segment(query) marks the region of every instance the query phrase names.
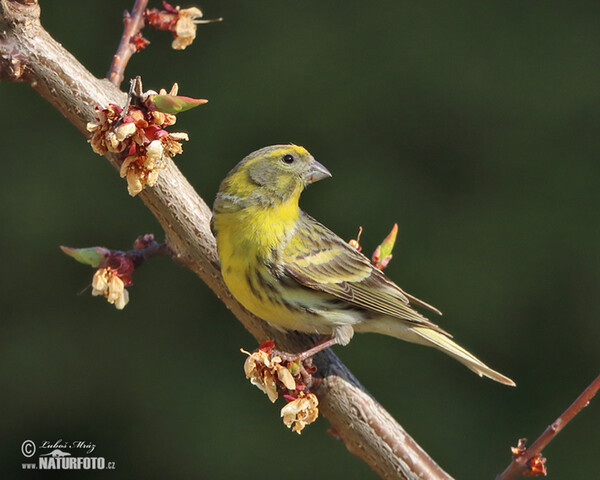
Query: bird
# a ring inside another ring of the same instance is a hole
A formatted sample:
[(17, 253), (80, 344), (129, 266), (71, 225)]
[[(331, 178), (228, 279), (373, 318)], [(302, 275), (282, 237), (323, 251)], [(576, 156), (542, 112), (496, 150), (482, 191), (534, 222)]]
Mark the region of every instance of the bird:
[(516, 386), (511, 379), (492, 369), (452, 340), (450, 334), (421, 314), (417, 308), (439, 314), (439, 310), (402, 290), (365, 256), (333, 232), (300, 209), (299, 200), (302, 192), (308, 185), (331, 176), (330, 172), (303, 147), (290, 144), (268, 146), (249, 154), (232, 169), (221, 183), (214, 202), (211, 229), (216, 239), (217, 251), (223, 280), (235, 299), (249, 311), (279, 330), (327, 335), (330, 339), (329, 344), (347, 345), (355, 332), (369, 332), (387, 335), (418, 344), (434, 347), (454, 358), (476, 373), (506, 385)]

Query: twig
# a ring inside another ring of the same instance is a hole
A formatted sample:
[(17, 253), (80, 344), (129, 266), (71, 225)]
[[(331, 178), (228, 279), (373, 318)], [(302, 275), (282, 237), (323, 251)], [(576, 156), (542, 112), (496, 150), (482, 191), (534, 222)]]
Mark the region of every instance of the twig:
[(109, 70), (107, 77), (114, 85), (119, 86), (124, 78), (124, 72), (127, 64), (132, 55), (137, 51), (136, 47), (131, 41), (134, 36), (140, 32), (144, 25), (144, 20), (143, 15), (149, 0), (136, 0), (131, 14), (125, 10), (124, 15), (124, 31), (120, 43)]
[[(330, 349), (317, 355), (314, 360), (322, 380), (313, 391), (319, 398), (319, 408), (351, 452), (369, 464), (377, 474), (386, 479), (429, 480), (451, 480), (450, 476), (441, 469), (374, 398), (369, 395), (352, 374)], [(12, 59), (18, 58), (24, 72), (19, 79), (28, 83), (83, 133), (87, 136), (86, 123), (94, 120), (96, 107), (103, 107), (111, 103), (125, 105), (128, 96), (109, 81), (97, 79), (43, 29), (39, 21), (39, 5), (32, 0), (23, 0), (25, 4), (7, 0), (0, 0), (0, 78), (10, 67)], [(210, 230), (211, 210), (195, 191), (172, 161), (168, 159), (155, 187), (144, 189), (139, 196), (161, 224), (176, 261), (194, 271), (214, 292), (260, 343), (269, 339), (288, 352), (303, 351), (314, 343), (312, 336), (293, 332), (283, 334), (247, 311), (233, 298), (224, 283), (218, 265), (215, 240)], [(106, 154), (107, 158), (116, 169), (120, 165), (115, 154)]]
[(589, 404), (590, 400), (593, 398), (600, 388), (600, 374), (567, 409), (550, 425), (546, 429), (531, 446), (518, 454), (513, 456), (513, 460), (506, 470), (496, 477), (496, 480), (510, 480), (515, 479), (523, 475), (530, 470), (530, 462), (534, 459), (540, 457), (542, 451), (550, 442), (566, 425), (576, 415), (585, 407)]
[(134, 249), (125, 252), (125, 256), (131, 259), (135, 267), (139, 266), (145, 261), (156, 256), (172, 256), (173, 253), (166, 243), (158, 243), (152, 234), (147, 234), (138, 237), (134, 244)]

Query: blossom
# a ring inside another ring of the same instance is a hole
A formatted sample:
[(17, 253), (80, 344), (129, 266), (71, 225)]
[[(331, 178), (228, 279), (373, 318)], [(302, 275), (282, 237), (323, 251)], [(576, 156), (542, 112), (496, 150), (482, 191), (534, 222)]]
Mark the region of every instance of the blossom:
[(306, 425), (315, 421), (318, 417), (318, 400), (315, 394), (309, 392), (309, 393), (300, 396), (283, 407), (281, 411), (281, 416), (285, 425), (293, 431), (300, 434)]
[(277, 382), (280, 382), (287, 390), (294, 390), (296, 387), (296, 383), (292, 375), (286, 367), (281, 365), (282, 359), (278, 356), (271, 357), (270, 353), (261, 350), (251, 353), (241, 350), (249, 356), (244, 363), (244, 369), (246, 376), (252, 384), (256, 386), (266, 394), (271, 402), (275, 402), (279, 396), (278, 391)]
[(306, 425), (315, 421), (318, 416), (318, 399), (314, 394), (308, 391), (303, 375), (310, 374), (315, 368), (309, 365), (305, 366), (296, 360), (283, 361), (281, 357), (273, 354), (274, 344), (270, 341), (266, 341), (253, 353), (242, 350), (247, 356), (244, 365), (245, 374), (251, 383), (267, 394), (270, 401), (274, 403), (281, 394), (288, 403), (280, 411), (284, 423), (287, 427), (300, 434)]
[(174, 6), (163, 0), (163, 10), (155, 9), (146, 9), (144, 13), (144, 20), (147, 25), (160, 30), (171, 31), (174, 37), (172, 44), (173, 49), (183, 50), (193, 42), (196, 36), (197, 28), (197, 24), (204, 23), (209, 23), (222, 20), (221, 18), (213, 20), (201, 20), (203, 14), (201, 10), (195, 7), (182, 9), (178, 6)]
[(118, 142), (121, 142), (127, 138), (131, 137), (137, 130), (136, 124), (133, 121), (128, 123), (121, 123), (115, 130), (115, 137)]
[(195, 7), (179, 10), (179, 17), (174, 27), (173, 33), (175, 37), (172, 43), (172, 48), (180, 50), (184, 49), (192, 43), (196, 36), (197, 24), (196, 26), (197, 20), (203, 16), (201, 10)]
[(126, 146), (120, 145), (113, 130), (120, 117), (122, 110), (118, 105), (110, 104), (104, 109), (96, 109), (96, 122), (89, 122), (86, 129), (92, 134), (89, 140), (93, 150), (98, 154), (103, 155), (108, 152), (112, 152), (117, 153), (122, 151)]
[[(103, 109), (97, 109), (96, 122), (88, 123), (87, 128), (91, 133), (90, 143), (97, 154), (119, 153), (120, 164), (120, 177), (126, 179), (129, 193), (132, 197), (139, 194), (145, 186), (153, 187), (159, 179), (159, 171), (165, 168), (167, 160), (183, 152), (182, 142), (188, 140), (188, 134), (180, 132), (169, 133), (165, 128), (176, 123), (175, 114), (159, 111), (153, 99), (157, 94), (152, 90), (141, 95), (139, 102), (129, 106), (123, 111), (119, 106), (111, 104)], [(207, 101), (176, 97), (178, 87), (175, 83), (168, 95), (165, 90), (161, 90), (161, 99), (170, 98), (182, 102), (186, 105), (189, 103), (197, 105)]]
[(108, 302), (115, 305), (118, 310), (122, 310), (126, 306), (129, 301), (129, 295), (128, 291), (125, 287), (125, 282), (119, 276), (118, 271), (110, 267), (101, 267), (95, 273), (92, 282), (92, 295), (97, 296), (101, 295), (107, 298)]

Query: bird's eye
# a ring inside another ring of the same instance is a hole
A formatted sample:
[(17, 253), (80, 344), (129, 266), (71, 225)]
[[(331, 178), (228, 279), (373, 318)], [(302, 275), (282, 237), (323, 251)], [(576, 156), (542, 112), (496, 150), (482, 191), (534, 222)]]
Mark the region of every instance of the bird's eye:
[(288, 154), (282, 157), (282, 161), (287, 164), (291, 164), (294, 162), (294, 158), (292, 155)]

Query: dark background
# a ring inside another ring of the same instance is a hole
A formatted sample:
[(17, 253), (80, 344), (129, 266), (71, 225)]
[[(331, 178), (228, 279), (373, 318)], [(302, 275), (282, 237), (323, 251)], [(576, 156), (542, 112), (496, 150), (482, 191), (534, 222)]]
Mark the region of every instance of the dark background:
[[(271, 143), (303, 144), (334, 176), (310, 188), (302, 198), (303, 208), (348, 240), (363, 226), (363, 245), (369, 254), (396, 221), (400, 232), (388, 275), (408, 291), (439, 307), (446, 314), (438, 322), (481, 359), (519, 383), (515, 390), (478, 377), (439, 352), (378, 335), (357, 335), (349, 347), (334, 349), (369, 390), (448, 472), (458, 479), (492, 479), (510, 460), (509, 447), (525, 436), (533, 440), (599, 374), (600, 312), (599, 146), (600, 120), (600, 4), (596, 2), (479, 1), (365, 2), (204, 1), (201, 5), (207, 18), (224, 16), (224, 23), (201, 26), (195, 43), (183, 52), (172, 51), (168, 32), (146, 32), (152, 46), (131, 60), (126, 77), (141, 73), (146, 88), (158, 89), (179, 81), (181, 94), (210, 99), (207, 105), (180, 116), (175, 129), (191, 135), (176, 163), (209, 204), (222, 178), (245, 154)], [(90, 282), (93, 271), (61, 254), (58, 245), (129, 248), (137, 235), (151, 231), (162, 239), (161, 229), (139, 200), (128, 197), (125, 183), (104, 159), (94, 154), (79, 133), (27, 85), (0, 83), (2, 106), (1, 275), (0, 372), (0, 475), (4, 478), (44, 478), (51, 474), (21, 471), (23, 440), (84, 440), (97, 444), (96, 454), (116, 462), (116, 471), (93, 474), (98, 478), (326, 478), (362, 479), (376, 476), (327, 433), (328, 422), (321, 418), (299, 437), (282, 426), (277, 406), (244, 379), (239, 348), (254, 349), (256, 342), (199, 279), (163, 257), (149, 263), (135, 273), (130, 303), (123, 312), (88, 294), (75, 295)], [(104, 76), (121, 35), (121, 14), (133, 1), (42, 1), (42, 22), (52, 35), (97, 76)], [(598, 471), (600, 400), (594, 400), (545, 451), (551, 479), (595, 478)]]

